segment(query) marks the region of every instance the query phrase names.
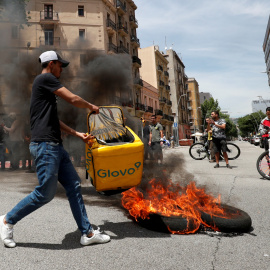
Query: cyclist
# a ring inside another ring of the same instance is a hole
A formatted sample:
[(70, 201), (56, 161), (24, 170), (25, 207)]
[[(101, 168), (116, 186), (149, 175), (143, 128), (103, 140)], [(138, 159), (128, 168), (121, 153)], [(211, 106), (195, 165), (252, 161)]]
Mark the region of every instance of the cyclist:
[(259, 126), (259, 131), (262, 135), (263, 133), (262, 138), (264, 143), (264, 147), (267, 152), (269, 149), (269, 144), (268, 140), (269, 136), (268, 132), (270, 127), (270, 107), (267, 107), (266, 110), (266, 116), (261, 122)]
[(226, 122), (225, 120), (220, 118), (219, 116), (219, 112), (217, 111), (212, 111), (211, 114), (212, 119), (208, 121), (210, 121), (210, 125), (212, 128), (212, 135), (213, 147), (215, 154), (216, 164), (213, 168), (219, 168), (220, 151), (222, 151), (226, 163), (226, 167), (230, 169), (232, 169), (233, 168), (229, 165), (227, 151), (227, 147), (225, 131), (226, 126)]

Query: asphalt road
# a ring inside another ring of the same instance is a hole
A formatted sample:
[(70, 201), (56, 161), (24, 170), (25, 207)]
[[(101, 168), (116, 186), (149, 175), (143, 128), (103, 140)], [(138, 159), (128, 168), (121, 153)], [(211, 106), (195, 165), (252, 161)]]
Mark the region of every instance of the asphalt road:
[[(59, 187), (57, 195), (53, 201), (19, 222), (14, 228), (14, 237), (18, 246), (14, 249), (9, 249), (0, 244), (0, 269), (92, 269), (96, 270), (133, 269), (171, 269), (223, 269), (251, 269), (270, 270), (270, 212), (268, 208), (270, 204), (270, 182), (261, 178), (256, 169), (256, 159), (263, 150), (246, 142), (237, 142), (241, 150), (241, 156), (236, 160), (231, 162), (232, 170), (226, 168), (224, 161), (219, 169), (213, 169), (214, 165), (206, 160), (196, 161), (191, 158), (188, 153), (189, 147), (180, 147), (173, 149), (165, 150), (165, 167), (154, 167), (152, 172), (146, 171), (145, 176), (155, 175), (161, 169), (167, 169), (173, 181), (184, 184), (192, 180), (196, 181), (198, 186), (205, 185), (207, 192), (216, 196), (221, 195), (222, 202), (239, 208), (247, 212), (252, 218), (252, 232), (239, 235), (229, 235), (214, 233), (199, 233), (188, 235), (173, 235), (151, 231), (141, 227), (130, 219), (126, 210), (122, 208), (120, 200), (122, 195), (105, 196), (98, 194), (92, 186), (84, 180), (82, 190), (89, 218), (94, 226), (98, 226), (111, 236), (111, 242), (107, 244), (83, 247), (79, 244), (80, 234), (72, 217), (63, 189)], [(0, 215), (4, 214), (29, 193), (37, 183), (35, 174), (28, 174), (22, 171), (0, 172)], [(84, 171), (78, 171), (83, 179)]]

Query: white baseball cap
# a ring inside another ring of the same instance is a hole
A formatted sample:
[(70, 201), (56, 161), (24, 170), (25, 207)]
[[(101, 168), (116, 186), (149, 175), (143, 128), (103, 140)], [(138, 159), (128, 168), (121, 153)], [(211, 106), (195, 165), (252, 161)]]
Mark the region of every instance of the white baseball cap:
[(39, 62), (42, 64), (46, 62), (53, 61), (58, 61), (62, 63), (62, 66), (63, 68), (68, 66), (69, 64), (69, 62), (63, 59), (62, 59), (60, 55), (54, 51), (45, 51), (47, 52), (43, 52), (39, 57)]

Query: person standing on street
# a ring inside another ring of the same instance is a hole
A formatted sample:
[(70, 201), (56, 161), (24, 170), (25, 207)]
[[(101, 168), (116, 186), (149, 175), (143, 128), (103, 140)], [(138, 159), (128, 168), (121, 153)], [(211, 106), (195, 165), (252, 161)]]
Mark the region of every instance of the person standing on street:
[(212, 119), (210, 121), (210, 125), (212, 129), (212, 139), (214, 152), (215, 154), (216, 164), (213, 168), (219, 168), (220, 152), (222, 151), (226, 164), (227, 168), (231, 169), (233, 168), (229, 165), (227, 152), (226, 133), (225, 135), (226, 121), (223, 119), (219, 118), (219, 112), (217, 111), (212, 111), (211, 114)]
[(161, 138), (163, 138), (163, 128), (161, 124), (156, 122), (156, 115), (152, 115), (151, 117), (151, 121), (152, 123), (150, 126), (149, 145), (150, 147), (151, 145), (151, 153), (152, 159), (156, 160), (158, 162), (159, 159), (161, 163), (163, 161), (163, 157), (162, 150), (161, 146), (163, 145), (163, 141), (161, 141)]
[(38, 183), (33, 192), (31, 193), (20, 202), (7, 214), (0, 217), (0, 228), (1, 238), (5, 246), (15, 248), (16, 244), (13, 238), (13, 226), (19, 221), (36, 210), (52, 200), (55, 196), (58, 180), (65, 188), (73, 216), (82, 235), (80, 241), (81, 245), (86, 245), (104, 243), (110, 241), (110, 236), (101, 233), (99, 230), (94, 230), (88, 219), (81, 192), (80, 179), (76, 171), (73, 166), (68, 154), (62, 146), (61, 131), (63, 131), (79, 138), (87, 144), (93, 136), (73, 130), (58, 119), (57, 110), (57, 97), (60, 97), (69, 103), (79, 108), (87, 108), (99, 114), (99, 108), (71, 92), (60, 83), (59, 78), (63, 68), (68, 66), (69, 62), (62, 59), (59, 54), (54, 51), (46, 51), (40, 55), (39, 60), (42, 66), (42, 73), (36, 77), (33, 83), (30, 107), (31, 140), (30, 147), (30, 151), (35, 160)]

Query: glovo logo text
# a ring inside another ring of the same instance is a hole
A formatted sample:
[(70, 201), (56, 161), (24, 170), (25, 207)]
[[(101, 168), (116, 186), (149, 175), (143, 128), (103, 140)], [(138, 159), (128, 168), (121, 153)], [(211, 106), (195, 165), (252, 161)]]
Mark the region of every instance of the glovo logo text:
[(97, 174), (100, 178), (113, 177), (133, 175), (136, 171), (137, 170), (141, 167), (141, 162), (136, 162), (134, 165), (134, 167), (123, 169), (113, 171), (111, 170), (107, 170), (101, 169), (97, 171)]

